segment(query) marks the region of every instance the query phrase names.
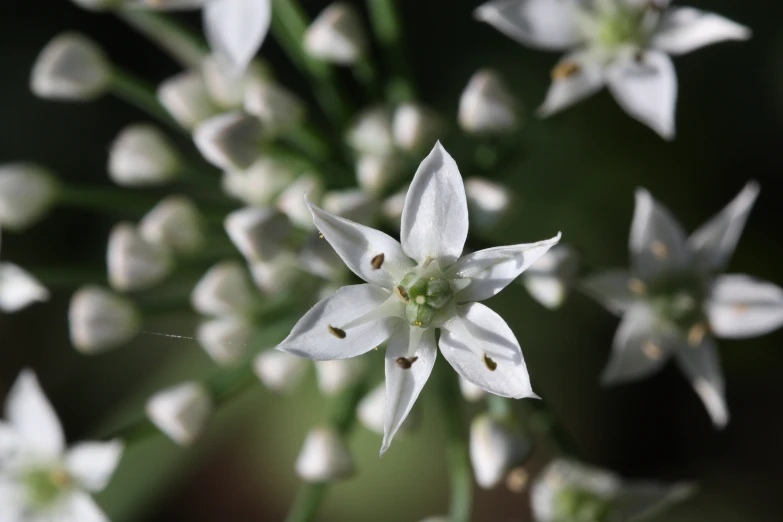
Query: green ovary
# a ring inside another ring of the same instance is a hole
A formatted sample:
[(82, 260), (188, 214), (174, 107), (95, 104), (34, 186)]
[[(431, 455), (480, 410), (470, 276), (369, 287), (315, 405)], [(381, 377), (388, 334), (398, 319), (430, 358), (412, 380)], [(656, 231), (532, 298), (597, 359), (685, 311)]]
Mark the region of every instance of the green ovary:
[(617, 47), (623, 44), (638, 42), (640, 30), (638, 17), (628, 12), (619, 11), (614, 13), (605, 15), (600, 19), (597, 37), (600, 43), (609, 48)]
[(612, 500), (601, 497), (591, 492), (577, 488), (566, 488), (559, 492), (555, 498), (555, 506), (556, 520), (566, 522), (609, 522), (615, 512), (615, 508)]
[(39, 507), (47, 506), (53, 503), (57, 498), (67, 487), (70, 479), (65, 473), (51, 470), (35, 470), (27, 473), (24, 478), (24, 482), (32, 505)]
[(402, 280), (401, 285), (406, 289), (408, 300), (406, 304), (406, 319), (412, 326), (429, 327), (439, 311), (452, 300), (453, 292), (447, 280), (431, 277), (420, 277), (414, 273), (410, 273)]

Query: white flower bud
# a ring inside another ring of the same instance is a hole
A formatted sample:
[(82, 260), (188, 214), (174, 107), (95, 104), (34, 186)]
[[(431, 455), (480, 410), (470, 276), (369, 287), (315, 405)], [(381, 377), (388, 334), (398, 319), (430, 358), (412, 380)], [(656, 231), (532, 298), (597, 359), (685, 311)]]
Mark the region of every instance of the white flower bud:
[(228, 171), (224, 173), (222, 181), (222, 188), (227, 195), (238, 199), (249, 205), (262, 206), (270, 204), (284, 189), (294, 181), (296, 175), (287, 164), (276, 159), (262, 157), (245, 170)]
[(85, 36), (75, 33), (64, 33), (51, 40), (37, 58), (31, 74), (31, 89), (36, 96), (47, 99), (74, 101), (85, 101), (99, 97), (107, 91), (111, 82), (111, 64), (99, 46)]
[(141, 219), (138, 229), (141, 237), (148, 242), (166, 247), (175, 252), (186, 254), (194, 253), (202, 247), (205, 241), (202, 217), (193, 201), (185, 196), (170, 196), (160, 202)]
[(78, 290), (71, 299), (68, 317), (71, 342), (78, 351), (88, 354), (99, 353), (122, 345), (128, 342), (136, 336), (141, 323), (141, 318), (134, 304), (130, 300), (97, 286), (87, 286)]
[(433, 110), (411, 103), (404, 103), (397, 107), (394, 114), (392, 126), (394, 142), (399, 149), (411, 153), (415, 153), (431, 147), (436, 140), (441, 126), (439, 118)]
[(287, 215), (288, 217), (295, 226), (308, 230), (314, 230), (315, 226), (310, 211), (305, 202), (305, 193), (309, 200), (317, 204), (320, 200), (323, 192), (323, 184), (320, 178), (313, 175), (301, 175), (280, 194), (277, 204), (280, 211)]
[(58, 183), (55, 177), (44, 167), (28, 163), (16, 163), (0, 165), (0, 228), (19, 231), (31, 226), (47, 212), (54, 202), (58, 191)]
[(465, 188), (469, 211), (470, 225), (484, 231), (490, 230), (506, 216), (512, 207), (513, 195), (507, 187), (479, 177), (472, 177), (465, 180)]
[(182, 165), (179, 155), (174, 146), (165, 134), (155, 126), (148, 124), (135, 124), (127, 127), (119, 134), (110, 149), (108, 170), (111, 178), (115, 183), (125, 186), (146, 186), (162, 184), (172, 180), (180, 173)]
[(295, 464), (296, 473), (303, 480), (309, 482), (326, 482), (351, 476), (355, 469), (353, 459), (342, 437), (331, 427), (313, 428), (308, 434)]
[(391, 120), (385, 108), (378, 107), (364, 110), (351, 125), (346, 135), (347, 143), (355, 150), (361, 154), (380, 156), (391, 155), (394, 151), (394, 141)]
[(335, 395), (363, 378), (367, 369), (367, 364), (364, 359), (356, 357), (349, 359), (341, 359), (322, 361), (315, 361), (315, 365), (318, 385), (320, 391), (325, 395)]
[(257, 287), (265, 294), (271, 296), (278, 296), (283, 294), (293, 287), (300, 281), (303, 274), (298, 265), (298, 261), (296, 255), (290, 252), (284, 251), (269, 261), (257, 261), (251, 264), (250, 268), (253, 279)]
[(291, 231), (291, 224), (286, 216), (271, 208), (247, 207), (230, 213), (225, 219), (224, 227), (230, 239), (245, 258), (251, 261), (273, 259), (280, 252), (284, 242), (288, 239)]
[(515, 98), (511, 95), (501, 77), (493, 70), (483, 69), (474, 74), (462, 94), (460, 99), (458, 120), (460, 125), (465, 132), (480, 134), (505, 133), (512, 132), (519, 127), (519, 106)]
[(194, 131), (194, 141), (199, 150), (207, 161), (224, 170), (241, 169), (247, 168), (260, 157), (263, 137), (262, 125), (259, 119), (243, 112), (239, 111), (212, 117), (200, 123)]
[(561, 306), (567, 296), (569, 289), (575, 284), (579, 268), (579, 258), (577, 253), (571, 248), (565, 245), (559, 245), (552, 248), (526, 271), (521, 279), (528, 291), (539, 303), (548, 308), (555, 309)]
[(342, 2), (335, 2), (322, 11), (307, 29), (304, 35), (304, 49), (313, 58), (342, 65), (354, 65), (366, 54), (367, 40), (361, 20), (355, 9), (349, 4)]
[(219, 56), (214, 54), (203, 59), (201, 69), (206, 89), (213, 101), (223, 110), (234, 110), (242, 106), (246, 89), (250, 82), (258, 79), (265, 78), (269, 73), (257, 62), (251, 63), (242, 75), (238, 75), (232, 66)]
[(223, 261), (213, 266), (198, 282), (191, 293), (191, 304), (196, 311), (205, 315), (221, 316), (232, 315), (242, 315), (250, 313), (255, 306), (254, 292), (244, 267), (236, 261)]
[(390, 196), (383, 202), (382, 209), (382, 214), (389, 224), (399, 229), (401, 224), (401, 218), (407, 194), (407, 186), (401, 190)]
[(307, 360), (288, 353), (275, 350), (267, 350), (257, 355), (254, 361), (254, 366), (255, 372), (261, 382), (268, 388), (273, 391), (280, 393), (285, 393), (291, 391), (300, 381), (307, 367)]
[(244, 354), (254, 332), (253, 325), (242, 317), (228, 316), (204, 321), (199, 324), (196, 336), (202, 347), (217, 364), (228, 366), (236, 364)]
[(201, 75), (194, 71), (189, 71), (177, 75), (164, 81), (157, 90), (157, 97), (159, 102), (178, 123), (184, 128), (191, 130), (203, 121), (215, 115), (218, 111), (209, 95)]
[(113, 9), (121, 6), (125, 0), (72, 0), (75, 4), (85, 9), (99, 11)]
[(464, 399), (470, 402), (477, 402), (486, 396), (486, 392), (480, 387), (460, 377), (459, 380), (459, 384), (461, 393)]
[(302, 269), (316, 276), (330, 281), (339, 279), (345, 274), (346, 268), (343, 262), (328, 242), (318, 234), (314, 234), (308, 237), (299, 254), (299, 263)]
[(202, 431), (213, 411), (213, 401), (209, 392), (200, 382), (187, 382), (162, 390), (151, 397), (146, 404), (146, 414), (155, 426), (176, 443), (183, 446), (190, 445)]
[(141, 237), (135, 227), (130, 223), (120, 223), (113, 228), (109, 238), (107, 253), (108, 274), (110, 283), (113, 288), (120, 291), (131, 291), (149, 288), (162, 281), (170, 272), (173, 266), (173, 261), (167, 247), (150, 243)]
[[(372, 431), (379, 434), (383, 434), (386, 408), (386, 388), (385, 384), (380, 384), (362, 398), (358, 405), (357, 414), (359, 420), (363, 426)], [(419, 408), (414, 407), (399, 428), (399, 432), (409, 432), (416, 429), (420, 421)]]
[(0, 263), (0, 311), (8, 313), (12, 313), (20, 310), (35, 302), (40, 302), (47, 301), (50, 296), (49, 291), (35, 278), (30, 274), (15, 264), (9, 263)]
[(358, 184), (361, 188), (369, 193), (377, 196), (383, 193), (400, 175), (402, 171), (402, 166), (400, 161), (393, 155), (385, 156), (363, 155), (356, 161), (356, 172)]
[(508, 424), (487, 414), (481, 414), (472, 421), (470, 432), (470, 458), (474, 471), (477, 484), (481, 487), (487, 489), (494, 487), (504, 479), (506, 474), (530, 449), (530, 445), (526, 438), (520, 433), (515, 433)]
[(331, 191), (324, 194), (321, 204), (322, 208), (328, 212), (332, 213), (358, 223), (369, 224), (373, 221), (377, 205), (375, 199), (367, 193), (359, 189), (348, 189), (337, 191)]
[(284, 133), (302, 124), (306, 112), (304, 103), (294, 94), (280, 85), (269, 79), (262, 78), (253, 80), (248, 82), (244, 93), (244, 107), (247, 112), (259, 118), (266, 128), (273, 133)]

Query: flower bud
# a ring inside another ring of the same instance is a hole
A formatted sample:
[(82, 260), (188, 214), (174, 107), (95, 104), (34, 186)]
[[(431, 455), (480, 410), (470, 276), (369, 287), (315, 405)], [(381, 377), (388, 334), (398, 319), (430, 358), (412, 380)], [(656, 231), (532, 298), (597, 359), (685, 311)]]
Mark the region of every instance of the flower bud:
[(51, 40), (39, 55), (33, 67), (31, 79), (31, 89), (36, 96), (47, 99), (71, 101), (85, 101), (95, 99), (107, 91), (111, 82), (111, 64), (100, 47), (94, 42), (81, 34), (73, 33), (64, 33)]
[(182, 166), (179, 155), (175, 148), (166, 135), (153, 125), (145, 124), (136, 124), (127, 127), (121, 132), (110, 148), (108, 171), (111, 178), (115, 183), (125, 186), (146, 186), (163, 184), (173, 179), (180, 173)]
[(85, 286), (78, 290), (71, 299), (68, 318), (71, 342), (78, 351), (87, 354), (99, 353), (122, 345), (128, 342), (136, 336), (141, 323), (141, 318), (134, 304), (130, 300), (97, 286)]
[(314, 230), (315, 227), (311, 213), (305, 202), (305, 193), (309, 200), (317, 204), (321, 198), (323, 191), (323, 184), (320, 178), (313, 175), (301, 175), (292, 184), (287, 187), (279, 197), (277, 204), (280, 211), (287, 215), (290, 220), (295, 226), (308, 230)]
[(469, 211), (470, 225), (484, 231), (491, 231), (508, 213), (512, 207), (513, 195), (507, 187), (479, 177), (472, 177), (465, 180), (465, 188)]
[(459, 379), (459, 384), (461, 393), (464, 399), (470, 402), (477, 402), (486, 396), (485, 390), (480, 387), (461, 377)]
[(472, 421), (470, 432), (470, 457), (477, 484), (481, 487), (487, 489), (491, 488), (502, 482), (506, 474), (512, 467), (520, 462), (530, 450), (530, 445), (527, 439), (520, 433), (514, 432), (508, 424), (487, 414), (481, 414)]
[(205, 86), (213, 102), (223, 110), (234, 110), (242, 106), (246, 89), (250, 82), (258, 78), (265, 78), (269, 73), (257, 62), (251, 63), (243, 74), (237, 75), (233, 67), (218, 55), (212, 55), (205, 58), (202, 62), (202, 74)]
[(579, 258), (577, 253), (571, 248), (565, 245), (559, 245), (552, 248), (525, 272), (521, 280), (529, 292), (539, 303), (548, 308), (555, 309), (561, 306), (565, 299), (570, 288), (575, 284), (579, 268)]
[(200, 123), (194, 131), (194, 140), (197, 147), (206, 160), (220, 168), (226, 170), (247, 168), (260, 157), (263, 137), (262, 125), (259, 119), (243, 112), (239, 111), (212, 117)]
[(54, 202), (58, 191), (58, 183), (55, 177), (44, 167), (28, 163), (16, 163), (0, 165), (0, 228), (19, 231), (31, 226), (47, 212)]
[(173, 267), (173, 261), (167, 248), (148, 242), (140, 236), (137, 230), (132, 224), (125, 222), (115, 226), (110, 234), (107, 251), (108, 274), (110, 283), (113, 288), (120, 291), (132, 291), (150, 288), (163, 280), (170, 272)]
[(158, 100), (171, 116), (185, 129), (192, 130), (200, 123), (215, 115), (218, 111), (209, 95), (201, 75), (194, 71), (189, 71), (177, 75), (164, 81), (157, 90), (157, 96)]
[(377, 107), (363, 111), (351, 125), (346, 135), (347, 144), (361, 154), (380, 156), (392, 155), (394, 148), (394, 140), (392, 132), (392, 123), (385, 108)]
[(349, 4), (342, 2), (335, 2), (322, 11), (307, 29), (304, 35), (304, 50), (313, 58), (342, 65), (354, 65), (366, 54), (367, 40), (361, 20), (355, 9)]
[[(384, 427), (386, 407), (386, 388), (385, 384), (380, 384), (367, 394), (359, 403), (357, 410), (357, 416), (362, 425), (374, 432), (380, 434), (384, 434)], [(414, 407), (405, 419), (399, 429), (399, 432), (409, 432), (415, 430), (418, 426), (420, 422), (420, 407)]]
[(255, 372), (261, 382), (268, 388), (273, 391), (280, 393), (286, 393), (292, 390), (300, 381), (307, 367), (307, 360), (289, 353), (273, 350), (267, 350), (257, 355), (254, 361), (254, 366)]
[(213, 401), (209, 391), (199, 382), (186, 382), (158, 392), (149, 399), (146, 405), (146, 414), (156, 427), (176, 443), (183, 446), (190, 445), (202, 431), (213, 411)]
[(331, 427), (313, 428), (308, 434), (295, 464), (296, 473), (301, 479), (307, 482), (326, 482), (343, 478), (352, 475), (355, 469), (353, 459), (342, 437)]
[(399, 149), (409, 153), (416, 153), (431, 147), (436, 140), (441, 126), (439, 118), (433, 110), (411, 103), (406, 103), (397, 107), (394, 114), (392, 128), (394, 142)]
[(408, 187), (406, 187), (390, 196), (383, 202), (382, 211), (383, 216), (389, 224), (399, 229), (401, 225), (401, 218), (407, 194)]
[(223, 261), (213, 266), (201, 279), (194, 288), (191, 294), (191, 303), (194, 309), (201, 314), (217, 316), (236, 315), (245, 315), (251, 312), (255, 306), (255, 300), (252, 287), (244, 268), (240, 263), (233, 261)]
[(196, 205), (187, 196), (170, 196), (160, 202), (141, 219), (138, 229), (140, 236), (147, 242), (169, 248), (176, 253), (191, 254), (201, 249), (205, 241), (202, 218)]
[(323, 196), (321, 204), (322, 208), (328, 212), (332, 213), (358, 223), (367, 224), (372, 223), (376, 208), (376, 201), (372, 196), (359, 189), (346, 189), (348, 190), (332, 191), (328, 192)]
[(12, 313), (20, 310), (35, 302), (40, 302), (47, 301), (50, 296), (49, 291), (36, 279), (30, 274), (18, 266), (11, 263), (0, 263), (0, 311), (8, 313)]
[(245, 319), (241, 317), (229, 316), (200, 322), (196, 336), (202, 347), (217, 364), (228, 366), (236, 364), (244, 354), (254, 332), (253, 326)]
[(250, 261), (273, 259), (280, 252), (284, 242), (289, 238), (291, 230), (291, 224), (286, 216), (271, 208), (247, 207), (231, 213), (225, 218), (224, 225), (226, 232), (231, 240), (244, 257)]
[(492, 134), (513, 132), (519, 125), (519, 107), (517, 101), (509, 92), (501, 77), (495, 72), (488, 69), (483, 69), (474, 74), (462, 94), (460, 99), (458, 120), (461, 127), (466, 132), (478, 134)]
[(250, 268), (253, 279), (257, 287), (265, 294), (269, 296), (278, 296), (282, 295), (295, 286), (299, 280), (300, 282), (303, 274), (298, 265), (297, 256), (291, 252), (283, 251), (272, 259), (268, 261), (257, 261), (251, 264)]
[(244, 95), (244, 108), (248, 113), (257, 117), (270, 132), (278, 134), (284, 133), (301, 125), (305, 118), (305, 105), (296, 95), (275, 82), (264, 78), (248, 82)]
[(393, 155), (385, 156), (363, 155), (356, 161), (356, 173), (359, 186), (365, 191), (376, 196), (380, 195), (392, 184), (398, 179), (402, 171), (402, 166), (399, 160)]
[(302, 269), (318, 277), (331, 281), (340, 280), (346, 272), (346, 266), (331, 246), (326, 240), (316, 233), (309, 236), (299, 252), (299, 263)]
[(286, 163), (270, 158), (261, 157), (246, 170), (227, 171), (223, 174), (222, 187), (227, 195), (238, 199), (249, 205), (260, 206), (268, 205), (288, 186), (295, 180), (295, 174)]
[(353, 358), (349, 359), (340, 359), (324, 361), (315, 361), (317, 381), (319, 389), (323, 394), (328, 396), (335, 395), (363, 378), (367, 369), (367, 365), (365, 360), (360, 358)]

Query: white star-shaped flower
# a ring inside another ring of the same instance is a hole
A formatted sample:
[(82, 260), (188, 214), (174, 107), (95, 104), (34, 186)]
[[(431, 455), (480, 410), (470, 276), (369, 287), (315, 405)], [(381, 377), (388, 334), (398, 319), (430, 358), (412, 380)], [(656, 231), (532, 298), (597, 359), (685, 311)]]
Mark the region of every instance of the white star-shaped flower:
[(650, 127), (666, 139), (673, 139), (675, 132), (674, 114), (677, 94), (676, 74), (669, 55), (680, 55), (710, 44), (727, 40), (746, 40), (752, 35), (748, 28), (715, 14), (688, 7), (669, 7), (670, 0), (493, 0), (479, 7), (475, 14), (477, 18), (490, 24), (508, 36), (527, 46), (550, 51), (569, 51), (552, 72), (553, 83), (539, 112), (543, 116), (548, 116), (580, 101), (606, 86), (621, 106), (629, 115)]
[(724, 427), (729, 417), (724, 394), (724, 382), (714, 337), (743, 338), (765, 334), (783, 325), (783, 288), (743, 275), (718, 275), (728, 263), (759, 190), (757, 185), (751, 181), (727, 207), (687, 238), (681, 226), (664, 207), (655, 201), (645, 189), (638, 190), (630, 238), (631, 270), (612, 270), (589, 277), (583, 283), (585, 290), (623, 319), (614, 338), (612, 359), (601, 377), (605, 385), (644, 378), (659, 370), (669, 358), (673, 357), (702, 400), (716, 426)]
[(89, 493), (104, 490), (123, 453), (123, 445), (120, 441), (100, 442), (83, 442), (66, 449), (63, 431), (59, 421), (32, 371), (24, 370), (9, 393), (5, 405), (5, 421), (0, 421), (0, 520), (7, 522), (36, 522), (55, 519), (59, 522), (108, 522), (108, 518), (90, 497)]
[(0, 263), (0, 311), (9, 313), (18, 311), (35, 302), (47, 301), (50, 295), (48, 290), (40, 284), (36, 278), (15, 264), (7, 263)]
[(495, 295), (557, 243), (560, 236), (537, 243), (492, 248), (460, 257), (468, 234), (468, 209), (463, 181), (454, 161), (439, 142), (418, 169), (407, 194), (401, 222), (401, 244), (384, 233), (331, 214), (308, 202), (316, 226), (350, 269), (368, 283), (344, 287), (309, 310), (277, 349), (315, 360), (344, 359), (364, 354), (388, 339), (385, 360), (387, 398), (382, 453), (388, 448), (393, 436), (411, 409), (433, 368), (439, 344), (441, 353), (463, 378), (494, 394), (514, 398), (535, 397), (518, 341), (504, 319), (479, 302)]

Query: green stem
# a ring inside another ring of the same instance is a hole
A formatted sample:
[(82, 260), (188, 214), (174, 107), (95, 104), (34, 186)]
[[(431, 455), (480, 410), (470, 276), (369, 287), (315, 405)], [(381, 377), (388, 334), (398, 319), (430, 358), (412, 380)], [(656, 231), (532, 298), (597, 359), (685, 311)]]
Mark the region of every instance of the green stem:
[(378, 84), (377, 74), (373, 64), (370, 60), (365, 58), (357, 63), (352, 69), (353, 74), (357, 80), (364, 88), (370, 97), (374, 102), (380, 95)]
[(406, 59), (402, 41), (402, 33), (400, 19), (395, 0), (367, 0), (367, 7), (370, 15), (372, 26), (378, 40), (390, 59), (393, 72), (393, 76), (387, 87), (387, 96), (391, 102), (396, 103), (413, 100), (416, 96), (408, 63)]
[(124, 70), (115, 67), (112, 72), (112, 76), (111, 87), (114, 94), (176, 130), (180, 132), (188, 133), (174, 121), (159, 102), (156, 96), (154, 87), (143, 80)]
[(83, 208), (122, 214), (137, 214), (144, 213), (151, 209), (158, 201), (157, 199), (109, 188), (99, 188), (68, 185), (62, 185), (58, 193), (58, 204), (64, 206)]
[(445, 417), (446, 431), (447, 435), (446, 450), (450, 480), (450, 499), (449, 518), (450, 522), (470, 522), (471, 518), (473, 487), (472, 475), (469, 463), (467, 441), (465, 435), (466, 431), (462, 421), (462, 403), (456, 374), (449, 369), (445, 369), (441, 377), (440, 392), (441, 410)]
[[(553, 448), (561, 455), (578, 458), (580, 453), (579, 448), (569, 431), (556, 413), (545, 399), (538, 400), (532, 399), (527, 399), (519, 402), (524, 406), (527, 416), (529, 426), (536, 431), (555, 447)], [(536, 387), (540, 392), (540, 388)]]
[(309, 126), (299, 126), (283, 136), (284, 140), (296, 148), (310, 157), (313, 161), (320, 161), (329, 159), (331, 153), (329, 144), (317, 130)]
[(166, 51), (185, 68), (199, 68), (204, 57), (209, 53), (201, 37), (200, 37), (185, 26), (177, 22), (166, 15), (152, 11), (139, 9), (119, 9), (114, 13), (131, 26), (154, 42)]

